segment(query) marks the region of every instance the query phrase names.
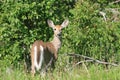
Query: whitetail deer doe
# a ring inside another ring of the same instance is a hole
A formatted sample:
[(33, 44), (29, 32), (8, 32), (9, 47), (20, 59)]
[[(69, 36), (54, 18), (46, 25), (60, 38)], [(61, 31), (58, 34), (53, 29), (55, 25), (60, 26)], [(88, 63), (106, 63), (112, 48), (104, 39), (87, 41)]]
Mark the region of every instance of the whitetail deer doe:
[(41, 41), (35, 41), (33, 45), (32, 44), (31, 53), (31, 64), (32, 62), (31, 68), (31, 72), (33, 76), (34, 76), (34, 75), (37, 69), (38, 70), (46, 70), (48, 66), (52, 66), (50, 67), (54, 69), (55, 68), (55, 64), (54, 66), (56, 59), (57, 61), (57, 55), (58, 51), (61, 46), (61, 40), (60, 42), (61, 34), (61, 30), (67, 26), (69, 22), (70, 21), (66, 20), (60, 25), (54, 25), (53, 21), (49, 20), (47, 21), (49, 26), (53, 29), (54, 33), (54, 37), (52, 41), (50, 42), (46, 42), (46, 43), (40, 40)]

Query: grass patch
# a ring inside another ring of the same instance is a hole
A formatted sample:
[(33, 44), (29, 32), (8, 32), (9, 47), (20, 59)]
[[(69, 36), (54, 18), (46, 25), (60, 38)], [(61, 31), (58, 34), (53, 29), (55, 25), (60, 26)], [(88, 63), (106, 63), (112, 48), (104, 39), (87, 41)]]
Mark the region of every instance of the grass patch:
[(46, 76), (45, 77), (41, 77), (39, 73), (37, 73), (36, 72), (35, 77), (32, 77), (30, 73), (26, 73), (23, 66), (19, 67), (19, 69), (17, 68), (10, 67), (4, 68), (6, 67), (0, 67), (0, 80), (120, 80), (120, 69), (119, 65), (118, 67), (108, 67), (106, 70), (106, 68), (102, 66), (104, 65), (96, 64), (91, 64), (87, 63), (79, 65), (72, 67), (73, 66), (72, 63), (69, 62), (69, 57), (65, 57), (65, 55), (59, 55), (59, 57), (57, 61), (55, 71), (54, 69), (53, 73), (48, 72)]
[(65, 71), (61, 70), (61, 71), (57, 69), (52, 73), (48, 73), (45, 77), (41, 77), (38, 73), (34, 76), (36, 77), (31, 77), (31, 74), (30, 73), (26, 73), (22, 70), (16, 70), (18, 69), (12, 70), (11, 69), (9, 73), (9, 69), (7, 69), (7, 68), (3, 70), (1, 68), (0, 71), (0, 80), (120, 80), (120, 76), (119, 78), (120, 72), (120, 67), (116, 67), (108, 69), (107, 70), (102, 68), (103, 67), (92, 65), (94, 66), (90, 66), (87, 70), (84, 66), (80, 67), (76, 67), (71, 70), (67, 70)]

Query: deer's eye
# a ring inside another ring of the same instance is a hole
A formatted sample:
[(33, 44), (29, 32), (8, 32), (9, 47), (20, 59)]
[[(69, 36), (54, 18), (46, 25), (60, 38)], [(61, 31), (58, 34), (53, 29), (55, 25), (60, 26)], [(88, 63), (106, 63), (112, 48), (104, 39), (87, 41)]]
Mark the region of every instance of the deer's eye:
[(56, 28), (53, 29), (56, 30)]

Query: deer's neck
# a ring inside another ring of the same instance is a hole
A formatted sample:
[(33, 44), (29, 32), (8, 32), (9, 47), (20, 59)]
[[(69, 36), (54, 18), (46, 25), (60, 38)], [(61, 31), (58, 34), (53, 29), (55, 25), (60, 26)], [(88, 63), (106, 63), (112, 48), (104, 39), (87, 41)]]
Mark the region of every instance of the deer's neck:
[(52, 41), (51, 42), (54, 46), (56, 50), (57, 52), (61, 46), (61, 44), (60, 37), (55, 35), (54, 36), (54, 37)]

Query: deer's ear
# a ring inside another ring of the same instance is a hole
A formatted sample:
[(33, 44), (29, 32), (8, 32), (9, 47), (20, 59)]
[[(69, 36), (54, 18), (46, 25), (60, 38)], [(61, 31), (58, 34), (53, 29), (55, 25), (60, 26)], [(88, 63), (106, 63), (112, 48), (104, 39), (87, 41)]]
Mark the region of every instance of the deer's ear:
[(69, 24), (69, 20), (65, 20), (61, 25), (62, 28), (68, 27), (66, 26)]
[(50, 27), (54, 28), (55, 25), (54, 25), (53, 21), (49, 20), (47, 20), (47, 22), (49, 26)]

